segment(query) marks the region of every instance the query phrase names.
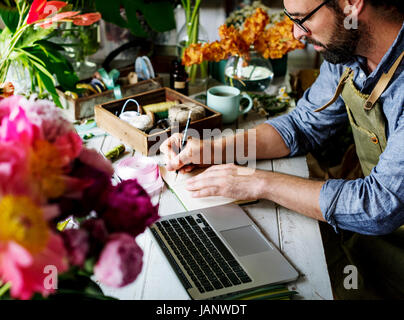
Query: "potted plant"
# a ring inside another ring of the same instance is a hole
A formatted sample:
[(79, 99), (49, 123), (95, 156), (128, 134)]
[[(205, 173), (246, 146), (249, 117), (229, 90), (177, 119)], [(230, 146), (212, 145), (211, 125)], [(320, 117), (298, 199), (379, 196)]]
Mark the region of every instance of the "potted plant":
[[(7, 5), (0, 6), (0, 14), (5, 25), (0, 35), (0, 84), (6, 81), (11, 65), (15, 72), (25, 72), (21, 78), (17, 82), (26, 81), (26, 72), (31, 79), (23, 93), (27, 95), (31, 92), (37, 92), (41, 97), (50, 94), (57, 106), (62, 107), (55, 88), (56, 84), (54, 75), (61, 86), (66, 90), (74, 89), (78, 79), (71, 65), (62, 54), (63, 47), (50, 41), (60, 22), (70, 21), (78, 25), (90, 25), (101, 18), (100, 14), (96, 13), (80, 14), (76, 11), (69, 11), (66, 2), (58, 1), (34, 0), (31, 5), (26, 0), (14, 0), (14, 2), (8, 1)], [(18, 74), (14, 78), (19, 79)], [(14, 83), (15, 86), (21, 83)]]

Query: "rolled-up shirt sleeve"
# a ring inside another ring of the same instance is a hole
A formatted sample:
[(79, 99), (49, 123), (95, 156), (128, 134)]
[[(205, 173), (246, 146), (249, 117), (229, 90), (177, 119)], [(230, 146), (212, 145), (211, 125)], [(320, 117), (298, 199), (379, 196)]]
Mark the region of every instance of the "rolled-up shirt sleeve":
[(331, 179), (325, 182), (320, 193), (320, 208), (327, 222), (336, 228), (345, 229), (364, 234), (375, 235), (381, 235), (391, 233), (404, 223), (404, 119), (402, 115), (403, 120), (390, 136), (385, 150), (381, 155), (377, 166), (371, 171), (370, 175), (362, 179), (350, 180)]
[(321, 67), (320, 74), (312, 86), (312, 87), (305, 91), (304, 95), (298, 102), (294, 110), (288, 114), (266, 121), (276, 129), (283, 139), (290, 150), (289, 156), (293, 156), (305, 154), (317, 148), (329, 138), (337, 133), (348, 121), (343, 100), (339, 97), (334, 104), (321, 112), (314, 112), (314, 110), (324, 105), (333, 97), (341, 75), (343, 71), (343, 67), (324, 62)]

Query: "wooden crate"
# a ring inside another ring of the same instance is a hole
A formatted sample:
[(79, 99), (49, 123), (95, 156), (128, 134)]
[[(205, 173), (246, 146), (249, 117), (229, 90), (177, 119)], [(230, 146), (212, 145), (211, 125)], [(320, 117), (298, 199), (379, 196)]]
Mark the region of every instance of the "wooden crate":
[[(222, 121), (220, 113), (196, 101), (169, 88), (166, 87), (154, 90), (135, 95), (130, 97), (95, 106), (94, 110), (97, 126), (103, 129), (110, 134), (136, 150), (147, 156), (158, 154), (158, 149), (161, 143), (174, 132), (182, 132), (184, 125), (171, 127), (167, 129), (156, 132), (152, 132), (148, 134), (132, 126), (128, 123), (122, 120), (117, 116), (121, 111), (126, 100), (130, 98), (135, 99), (141, 106), (154, 103), (179, 100), (181, 103), (188, 102), (192, 102), (205, 108), (206, 116), (202, 119), (189, 122), (189, 127), (198, 131), (201, 137), (203, 137), (203, 129), (222, 129)], [(137, 106), (133, 103), (129, 103), (125, 109), (126, 112), (132, 110), (137, 111)]]
[[(115, 100), (114, 91), (112, 90), (105, 91), (101, 93), (75, 99), (65, 95), (61, 90), (57, 89), (58, 94), (62, 105), (64, 107), (63, 112), (68, 120), (73, 121), (84, 119), (94, 116), (94, 106), (111, 101)], [(143, 92), (163, 87), (163, 80), (159, 77), (157, 77), (152, 79), (141, 81), (135, 84), (121, 85), (121, 91), (124, 98)], [(90, 82), (91, 78), (87, 80)]]

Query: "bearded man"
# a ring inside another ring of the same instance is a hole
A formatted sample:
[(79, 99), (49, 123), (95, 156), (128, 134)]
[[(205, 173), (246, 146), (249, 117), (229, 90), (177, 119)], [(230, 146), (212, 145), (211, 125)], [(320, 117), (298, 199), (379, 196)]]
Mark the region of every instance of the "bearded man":
[[(304, 38), (323, 54), (325, 60), (321, 67), (319, 76), (313, 85), (304, 94), (293, 111), (256, 127), (254, 143), (257, 159), (266, 159), (297, 156), (318, 149), (331, 137), (340, 134), (346, 123), (350, 123), (363, 177), (349, 180), (344, 179), (312, 180), (278, 173), (255, 170), (252, 175), (239, 174), (243, 171), (233, 164), (214, 165), (189, 181), (188, 188), (196, 198), (217, 195), (239, 199), (269, 199), (287, 208), (331, 225), (338, 235), (337, 241), (325, 245), (330, 276), (336, 298), (404, 298), (404, 200), (404, 67), (404, 12), (402, 0), (302, 0), (298, 1), (284, 0), (285, 13), (294, 23), (294, 36), (298, 39)], [(219, 140), (189, 140), (184, 150), (177, 154), (174, 150), (182, 139), (180, 135), (174, 135), (160, 147), (167, 157), (167, 169), (172, 170), (191, 170), (194, 165), (209, 162), (201, 157), (204, 147), (223, 154), (224, 163), (226, 146), (236, 143), (237, 135)], [(343, 287), (344, 269), (347, 265), (354, 265), (359, 273), (359, 289), (349, 291)], [(248, 141), (248, 132), (244, 132), (244, 141)]]

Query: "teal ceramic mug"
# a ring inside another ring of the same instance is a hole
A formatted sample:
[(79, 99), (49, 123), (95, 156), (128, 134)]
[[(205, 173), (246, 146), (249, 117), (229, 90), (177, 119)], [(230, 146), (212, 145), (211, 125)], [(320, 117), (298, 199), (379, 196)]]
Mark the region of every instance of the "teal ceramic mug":
[[(253, 102), (251, 98), (248, 94), (242, 93), (238, 88), (222, 85), (224, 86), (217, 86), (210, 88), (207, 92), (207, 106), (221, 113), (222, 115), (222, 122), (225, 124), (229, 124), (233, 122), (241, 115), (246, 113), (250, 111), (253, 106)], [(241, 111), (240, 108), (240, 101), (244, 98), (249, 100), (249, 105)]]

